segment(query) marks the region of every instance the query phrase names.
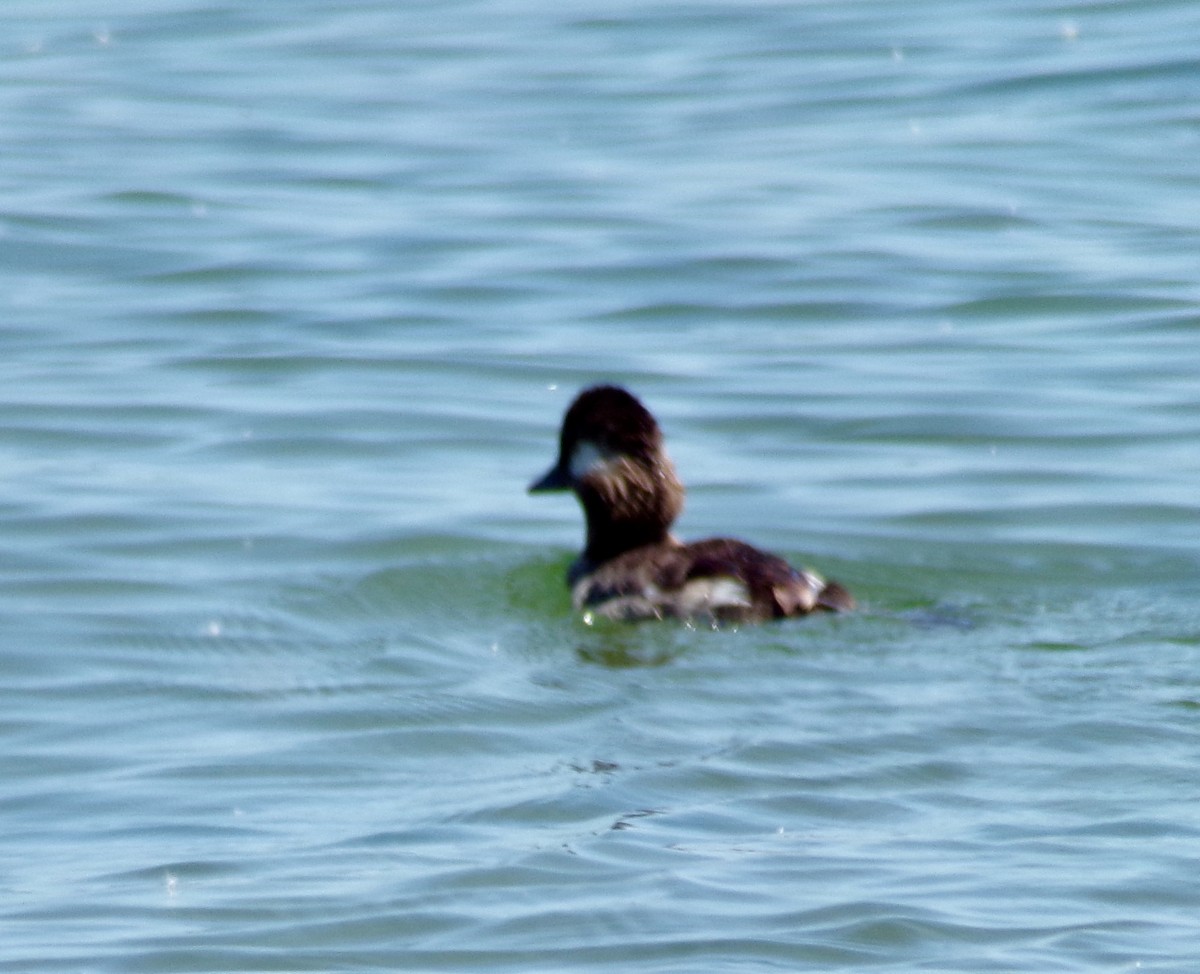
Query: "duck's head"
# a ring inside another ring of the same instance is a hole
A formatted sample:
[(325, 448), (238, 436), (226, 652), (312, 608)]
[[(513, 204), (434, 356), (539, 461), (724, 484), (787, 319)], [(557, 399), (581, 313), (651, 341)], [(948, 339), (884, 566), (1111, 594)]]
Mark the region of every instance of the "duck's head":
[(530, 492), (569, 490), (575, 493), (584, 509), (588, 528), (586, 557), (597, 562), (639, 545), (665, 540), (671, 524), (682, 510), (684, 490), (663, 445), (662, 433), (653, 416), (634, 396), (620, 387), (605, 385), (583, 390), (568, 409), (561, 428), (558, 459), (546, 474), (530, 485)]

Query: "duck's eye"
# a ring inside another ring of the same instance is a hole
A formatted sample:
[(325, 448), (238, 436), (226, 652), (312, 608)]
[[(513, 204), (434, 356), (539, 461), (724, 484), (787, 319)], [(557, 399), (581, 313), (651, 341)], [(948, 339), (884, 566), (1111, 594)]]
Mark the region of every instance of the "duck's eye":
[(609, 456), (598, 445), (591, 441), (585, 440), (579, 442), (575, 447), (570, 457), (569, 470), (573, 479), (582, 480), (590, 474), (602, 471), (609, 461)]

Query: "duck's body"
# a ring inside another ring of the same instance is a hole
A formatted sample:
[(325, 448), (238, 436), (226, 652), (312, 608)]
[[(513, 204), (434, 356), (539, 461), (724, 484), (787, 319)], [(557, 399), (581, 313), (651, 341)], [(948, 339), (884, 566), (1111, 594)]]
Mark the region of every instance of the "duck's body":
[(758, 621), (807, 614), (816, 610), (845, 611), (855, 606), (847, 590), (810, 572), (794, 568), (781, 558), (734, 539), (719, 538), (684, 544), (672, 536), (669, 528), (682, 509), (684, 490), (664, 449), (661, 432), (652, 415), (626, 390), (612, 386), (598, 386), (581, 392), (564, 417), (558, 460), (548, 473), (530, 486), (531, 491), (572, 490), (580, 501), (587, 523), (586, 547), (567, 573), (576, 609), (615, 619), (677, 618), (735, 622)]

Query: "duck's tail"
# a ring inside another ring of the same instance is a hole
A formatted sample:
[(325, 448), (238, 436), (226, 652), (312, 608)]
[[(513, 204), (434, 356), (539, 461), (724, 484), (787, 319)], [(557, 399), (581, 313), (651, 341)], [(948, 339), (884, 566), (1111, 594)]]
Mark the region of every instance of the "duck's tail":
[(837, 612), (848, 612), (853, 610), (857, 607), (857, 603), (849, 591), (840, 584), (834, 581), (827, 581), (818, 595), (816, 609)]
[(805, 615), (815, 611), (848, 612), (856, 607), (855, 600), (848, 590), (838, 583), (826, 580), (811, 571), (791, 569), (791, 577), (786, 582), (775, 584), (772, 589), (778, 615), (787, 616)]

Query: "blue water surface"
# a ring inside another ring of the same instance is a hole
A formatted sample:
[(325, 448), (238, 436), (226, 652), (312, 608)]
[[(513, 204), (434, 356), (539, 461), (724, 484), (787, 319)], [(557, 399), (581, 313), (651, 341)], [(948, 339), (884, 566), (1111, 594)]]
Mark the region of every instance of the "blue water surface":
[[(0, 969), (15, 971), (944, 972), (1190, 972), (1200, 966), (1200, 629), (1196, 485), (1200, 469), (1200, 120), (1195, 107), (1200, 9), (1184, 0), (1129, 3), (611, 3), (137, 0), (12, 0), (0, 45), (0, 831)], [(690, 494), (681, 535), (735, 534), (843, 580), (863, 603), (858, 614), (715, 632), (681, 626), (589, 626), (571, 612), (563, 575), (583, 532), (572, 501), (524, 494), (554, 455), (559, 417), (578, 389), (597, 380), (626, 383), (657, 413)]]

